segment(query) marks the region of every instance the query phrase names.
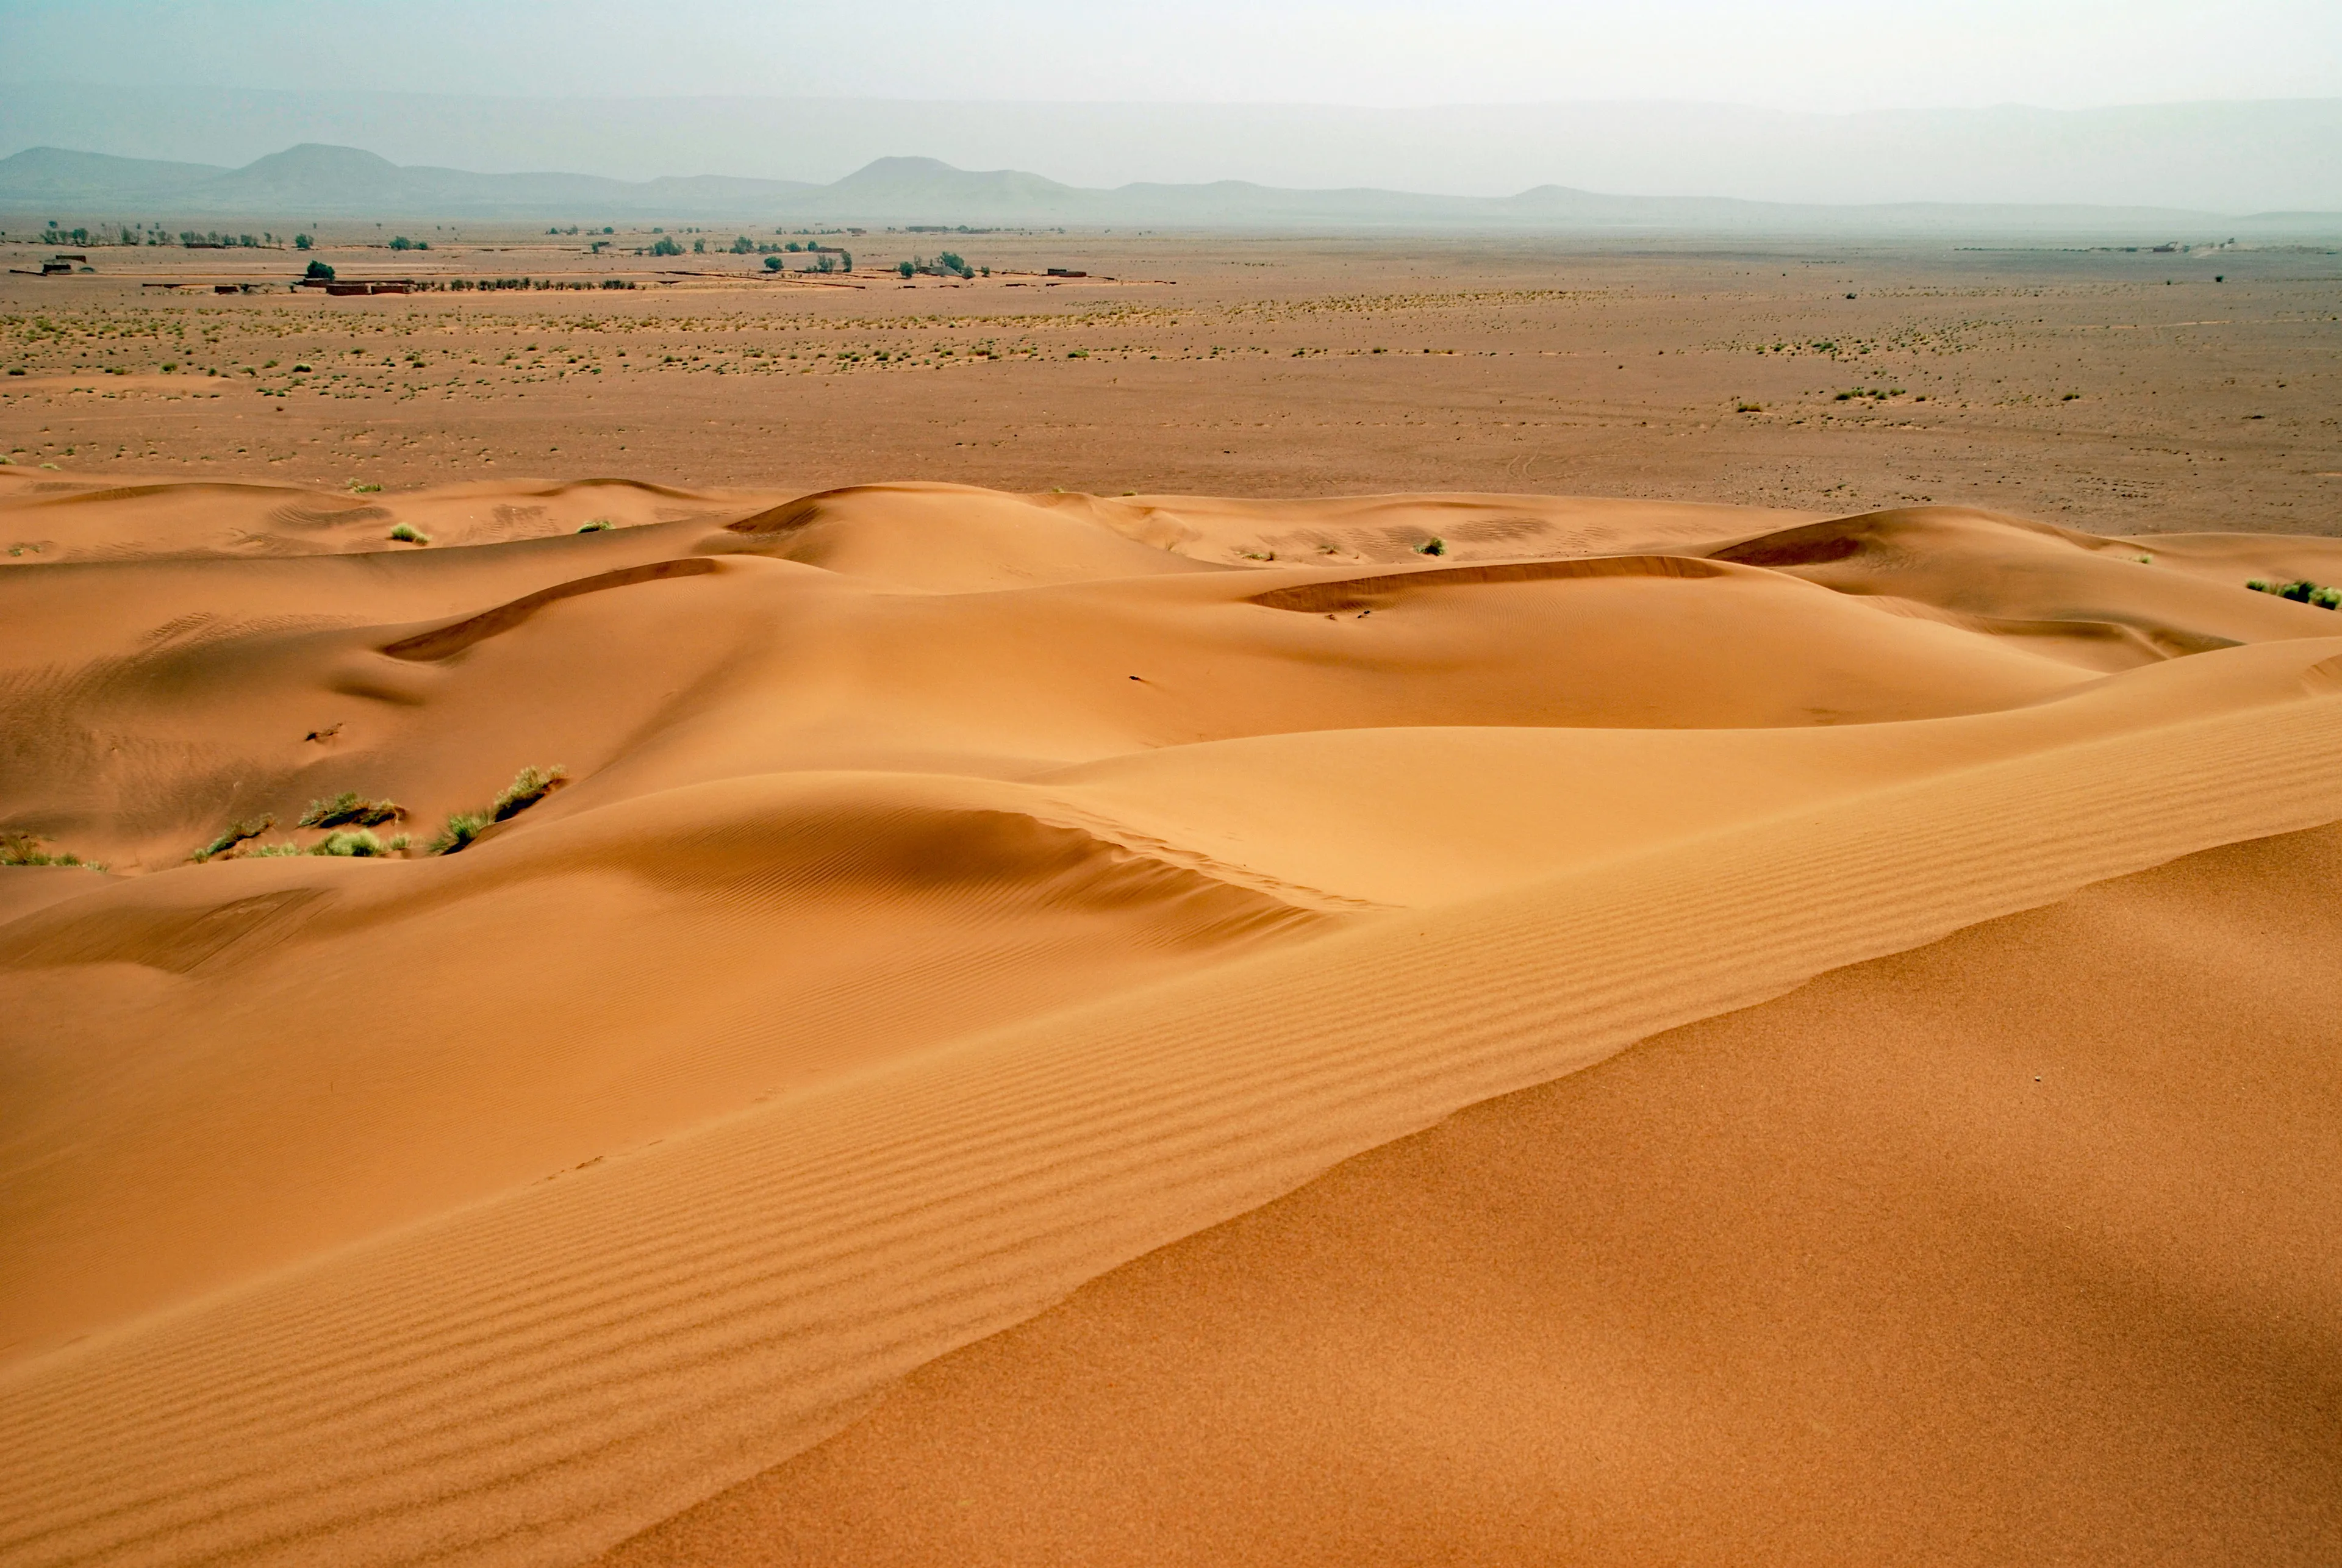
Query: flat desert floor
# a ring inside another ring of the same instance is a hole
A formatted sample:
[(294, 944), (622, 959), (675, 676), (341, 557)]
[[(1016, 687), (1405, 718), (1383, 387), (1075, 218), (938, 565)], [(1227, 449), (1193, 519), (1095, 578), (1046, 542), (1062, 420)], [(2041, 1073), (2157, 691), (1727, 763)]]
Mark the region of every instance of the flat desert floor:
[(0, 1551), (15, 1564), (1586, 1563), (2330, 1563), (2342, 1550), (2342, 596), (2247, 584), (2338, 585), (2331, 257), (2214, 256), (1560, 256), (1505, 245), (1058, 239), (995, 257), (993, 279), (843, 290), (706, 276), (629, 290), (142, 297), (126, 265), (15, 291), (0, 512)]
[[(2023, 242), (1857, 245), (1734, 240), (1638, 244), (1455, 236), (1291, 239), (1164, 235), (827, 235), (817, 243), (853, 248), (854, 279), (775, 282), (727, 243), (816, 244), (775, 233), (688, 235), (709, 254), (640, 257), (652, 235), (591, 235), (426, 234), (430, 252), (387, 252), (382, 228), (322, 233), (315, 253), (343, 276), (565, 285), (351, 297), (285, 292), (305, 258), (296, 251), (94, 247), (91, 275), (0, 277), (0, 452), (77, 473), (268, 478), (315, 487), (620, 475), (687, 487), (810, 490), (903, 477), (1029, 490), (1300, 497), (1396, 491), (1555, 492), (1852, 512), (1928, 502), (1982, 505), (2106, 532), (2224, 529), (2331, 533), (2342, 510), (2342, 252), (2311, 246), (2121, 253)], [(906, 283), (886, 268), (954, 246), (993, 275)], [(55, 248), (0, 244), (8, 267), (34, 267)]]

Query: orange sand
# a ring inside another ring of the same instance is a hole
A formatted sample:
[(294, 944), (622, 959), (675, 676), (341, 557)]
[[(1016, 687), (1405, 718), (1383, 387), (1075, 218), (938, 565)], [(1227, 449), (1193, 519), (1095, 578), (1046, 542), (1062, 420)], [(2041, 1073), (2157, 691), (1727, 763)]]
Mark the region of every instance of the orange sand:
[[(797, 497), (603, 484), (352, 498), (266, 484), (97, 484), (5, 473), (0, 512), (49, 544), (0, 568), (0, 825), (112, 867), (0, 869), (0, 1563), (578, 1563), (679, 1513), (631, 1552), (1019, 1559), (1516, 1555), (1540, 1541), (1622, 1561), (1857, 1553), (2005, 1560), (2044, 1516), (2116, 1562), (2246, 1540), (2262, 1561), (2335, 1540), (2316, 1433), (2333, 1429), (2335, 1302), (2277, 1233), (2319, 1246), (2337, 1206), (2302, 1151), (2333, 1130), (2315, 987), (2330, 984), (2330, 840), (2241, 849), (2075, 897), (2185, 855), (2342, 819), (2342, 616), (2241, 588), (2255, 574), (2342, 581), (2342, 542), (2292, 536), (2099, 537), (1949, 506), (1856, 516), (1502, 494), (1263, 503), (876, 485)], [(2007, 1156), (1985, 1112), (2008, 1053), (2037, 1048), (2093, 1074), (2090, 1136), (2129, 1140), (2087, 1171), (2070, 1151), (1959, 1182), (1914, 1174)], [(2133, 1273), (2005, 1277), (2008, 1248), (2055, 1260), (2051, 1219), (1972, 1235), (1973, 1206), (2018, 1193), (2063, 1217), (2128, 1169)], [(1156, 1412), (1191, 1457), (1141, 1476), (1170, 1440), (1073, 1377), (1082, 1332), (1160, 1335), (1156, 1318), (1202, 1336)], [(305, 847), (302, 805), (348, 790), (403, 806), (407, 857), (187, 857), (235, 820)], [(456, 855), (419, 847), (533, 764), (571, 781)], [(1398, 1277), (1436, 1246), (1545, 1259), (1507, 1294)], [(1787, 1322), (1860, 1355), (1867, 1313), (1903, 1336), (1801, 1404)], [(868, 1520), (873, 1496), (960, 1486), (972, 1423), (998, 1434), (986, 1502)], [(2201, 985), (2125, 969), (2118, 930), (2166, 905)], [(1877, 1244), (1822, 1254), (1832, 1171), (1875, 1174)], [(828, 1448), (897, 1379), (1185, 1236), (1031, 1329), (947, 1363)], [(2209, 1372), (2157, 1350), (2198, 1299), (2243, 1352)], [(2017, 1438), (2064, 1456), (2039, 1486), (1956, 1453)], [(1733, 1307), (1720, 1319), (1625, 1289), (1664, 1263)], [(1997, 1362), (1974, 1347), (2015, 1321), (2057, 1333), (2042, 1362)], [(2117, 1011), (2172, 1069), (2140, 1078), (2093, 1020)], [(2156, 1195), (2196, 1175), (2284, 1196), (2277, 1207)], [(1805, 1491), (1777, 1436), (1793, 1417), (1827, 1426)], [(1884, 1499), (1850, 1537), (1827, 1502), (1851, 1488)], [(1052, 1488), (1054, 1430), (1098, 1457)], [(2193, 1447), (2128, 1439), (2185, 1405)], [(1925, 1303), (1965, 1289), (1976, 1299), (1915, 1339)], [(1777, 1265), (1802, 1283), (1768, 1317), (1759, 1277)], [(1466, 1105), (1564, 1080), (1388, 1149)], [(2072, 951), (2045, 972), (2028, 943), (2047, 921)], [(1623, 1371), (1590, 1323), (1648, 1341)], [(1550, 1229), (1601, 1195), (1607, 1229)], [(1451, 1358), (1455, 1402), (1409, 1369)], [(1451, 1178), (1407, 1164), (1463, 1144)], [(1958, 1139), (1913, 1130), (1963, 1105)]]
[(1586, 1072), (1464, 1112), (1437, 1128), (1353, 1159), (1287, 1199), (1124, 1266), (1035, 1321), (923, 1369), (855, 1429), (619, 1549), (610, 1563), (2328, 1563), (2342, 1544), (2342, 1280), (2333, 1240), (2342, 1224), (2342, 1072), (2331, 1012), (2342, 904), (2299, 890), (2342, 876), (2342, 829), (2216, 849), (1907, 953), (1834, 972), (1780, 1000), (1668, 1033)]

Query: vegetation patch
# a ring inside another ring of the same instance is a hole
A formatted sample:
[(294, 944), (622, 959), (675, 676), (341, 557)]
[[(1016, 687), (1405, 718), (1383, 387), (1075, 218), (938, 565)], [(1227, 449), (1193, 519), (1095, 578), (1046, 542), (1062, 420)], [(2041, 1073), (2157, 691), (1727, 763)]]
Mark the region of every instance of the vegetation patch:
[(450, 815), (441, 833), (429, 844), (427, 853), (435, 855), (457, 853), (469, 846), (490, 824), (490, 820), (485, 813), (458, 813)]
[(2342, 609), (2342, 589), (2297, 579), (2285, 582), (2254, 579), (2246, 584), (2247, 589), (2331, 610)]
[(193, 862), (200, 864), (235, 850), (245, 843), (256, 838), (275, 824), (273, 815), (265, 815), (259, 818), (232, 824), (212, 841), (189, 856)]
[(489, 806), (482, 811), (453, 814), (429, 847), (430, 854), (455, 854), (469, 846), (484, 832), (529, 808), (568, 782), (565, 768), (559, 765), (543, 767), (533, 765), (523, 768), (509, 786)]
[(40, 835), (20, 832), (0, 833), (0, 866), (73, 866), (104, 872), (109, 868), (103, 863), (85, 861), (72, 853), (48, 853), (41, 847), (45, 841)]
[(567, 782), (565, 769), (558, 764), (546, 769), (531, 765), (521, 770), (511, 785), (498, 796), (492, 809), (492, 821), (503, 822), (535, 804)]
[(402, 853), (409, 846), (409, 838), (402, 834), (386, 842), (367, 829), (333, 832), (307, 852), (313, 855), (341, 857), (383, 857)]
[(430, 542), (430, 536), (422, 533), (408, 524), (399, 523), (390, 530), (388, 536), (392, 541), (427, 545)]

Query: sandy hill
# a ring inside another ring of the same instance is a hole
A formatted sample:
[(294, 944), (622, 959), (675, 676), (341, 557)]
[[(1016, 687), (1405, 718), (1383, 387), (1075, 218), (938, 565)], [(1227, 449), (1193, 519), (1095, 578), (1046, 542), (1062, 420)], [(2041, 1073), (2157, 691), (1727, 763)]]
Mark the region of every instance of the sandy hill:
[(1592, 1560), (2006, 1560), (2033, 1541), (2069, 1561), (2330, 1560), (2342, 1309), (2321, 1258), (2342, 1200), (2332, 1162), (2330, 830), (2342, 814), (2342, 614), (2247, 581), (2342, 582), (2342, 542), (2243, 534), (2111, 538), (1949, 505), (1851, 516), (1496, 494), (1260, 501), (872, 484), (803, 495), (698, 493), (606, 480), (349, 497), (268, 484), (131, 484), (10, 471), (0, 514), (42, 549), (0, 559), (0, 827), (15, 864), (0, 868), (0, 1563), (533, 1563), (626, 1562), (1165, 1560), (1431, 1561), (1574, 1540)]

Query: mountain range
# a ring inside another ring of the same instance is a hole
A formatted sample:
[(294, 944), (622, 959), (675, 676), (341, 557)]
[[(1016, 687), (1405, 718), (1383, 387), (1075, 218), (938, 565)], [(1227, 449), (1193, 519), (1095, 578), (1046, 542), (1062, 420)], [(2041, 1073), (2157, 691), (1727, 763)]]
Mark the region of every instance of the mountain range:
[(485, 173), (401, 165), (359, 148), (305, 143), (235, 168), (45, 147), (29, 148), (0, 161), (0, 211), (62, 221), (122, 217), (459, 218), (594, 223), (653, 218), (1005, 226), (1151, 225), (1203, 228), (1294, 226), (1549, 230), (2129, 235), (2139, 237), (2342, 235), (2342, 214), (2282, 213), (2234, 216), (2170, 207), (1934, 203), (1822, 205), (1706, 197), (1609, 195), (1545, 184), (1506, 197), (1430, 195), (1361, 187), (1302, 191), (1232, 180), (1199, 184), (1134, 183), (1109, 189), (1078, 187), (1016, 170), (966, 171), (929, 157), (883, 156), (831, 184), (711, 175), (628, 181), (573, 173)]

